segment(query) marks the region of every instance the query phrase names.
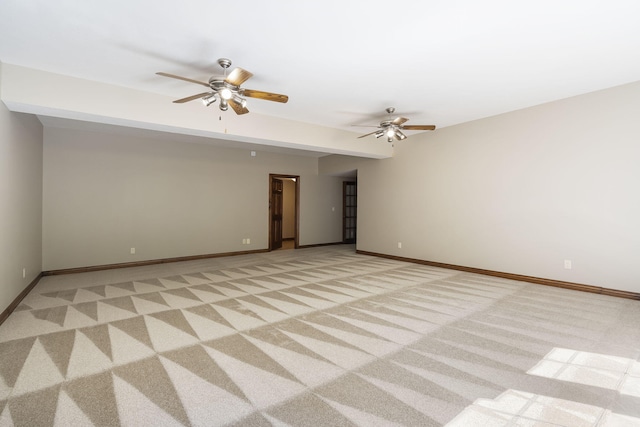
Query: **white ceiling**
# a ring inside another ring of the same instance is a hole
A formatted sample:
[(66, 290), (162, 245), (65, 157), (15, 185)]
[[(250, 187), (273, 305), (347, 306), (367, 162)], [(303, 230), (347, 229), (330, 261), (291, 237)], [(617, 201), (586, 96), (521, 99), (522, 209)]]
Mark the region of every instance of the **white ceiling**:
[(413, 124), (433, 124), (444, 127), (579, 94), (640, 80), (640, 0), (538, 0), (534, 1), (490, 0), (301, 1), (289, 0), (226, 2), (207, 0), (168, 1), (164, 0), (1, 0), (0, 5), (0, 62), (113, 84), (180, 98), (201, 92), (201, 86), (154, 75), (158, 70), (201, 80), (222, 72), (215, 60), (221, 57), (231, 58), (233, 64), (255, 73), (242, 87), (286, 94), (291, 98), (287, 105), (250, 98), (248, 107), (252, 112), (363, 133), (371, 130), (352, 126), (377, 123), (385, 114), (383, 109), (392, 105)]

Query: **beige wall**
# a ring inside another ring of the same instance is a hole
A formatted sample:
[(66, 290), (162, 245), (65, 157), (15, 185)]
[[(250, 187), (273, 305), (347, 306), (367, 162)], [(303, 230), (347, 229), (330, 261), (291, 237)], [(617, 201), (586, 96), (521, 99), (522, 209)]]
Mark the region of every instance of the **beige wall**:
[[(4, 104), (0, 103), (0, 313), (11, 303), (41, 271), (42, 253), (42, 160), (43, 153), (42, 140), (42, 125), (34, 116), (9, 112)], [(2, 76), (2, 64), (0, 64), (0, 79)], [(27, 270), (23, 279), (23, 268)]]
[[(342, 241), (342, 178), (325, 176), (321, 175), (324, 179), (309, 181), (301, 181), (302, 188), (305, 192), (301, 192), (301, 204), (300, 208), (301, 214), (301, 219), (312, 216), (318, 220), (317, 226), (311, 229), (307, 229), (305, 240), (300, 242), (300, 245), (320, 243), (334, 243)], [(327, 234), (324, 230), (332, 229), (332, 234)]]
[[(317, 158), (285, 155), (257, 151), (257, 157), (251, 157), (248, 150), (220, 148), (202, 144), (192, 144), (91, 131), (45, 127), (44, 142), (43, 255), (43, 270), (48, 270), (194, 255), (262, 249), (268, 248), (268, 197), (269, 173), (301, 175), (301, 213), (299, 241), (301, 245), (335, 242), (341, 240), (341, 216), (331, 210), (340, 194), (334, 194), (341, 182), (339, 178), (317, 175)], [(252, 239), (250, 245), (241, 244), (244, 238)], [(130, 254), (130, 247), (136, 247), (136, 254)]]
[[(640, 82), (417, 135), (396, 144), (394, 158), (376, 161), (361, 160), (336, 156), (320, 159), (319, 170), (324, 172), (358, 167), (358, 249), (381, 253), (636, 292), (640, 291), (640, 128), (637, 123), (640, 112)], [(572, 270), (564, 269), (564, 260), (572, 260)]]

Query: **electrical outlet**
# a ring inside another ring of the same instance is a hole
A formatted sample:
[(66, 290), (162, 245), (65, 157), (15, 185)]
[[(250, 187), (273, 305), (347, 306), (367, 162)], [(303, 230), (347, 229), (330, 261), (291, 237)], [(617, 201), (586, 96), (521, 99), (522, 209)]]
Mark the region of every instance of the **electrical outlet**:
[(245, 245), (247, 244), (247, 239), (245, 238), (242, 239), (242, 244)]
[(251, 239), (249, 238), (246, 239), (246, 244), (249, 244), (247, 245), (251, 244)]
[(23, 279), (26, 278), (26, 268), (23, 268), (22, 271), (22, 275)]
[(402, 243), (400, 242), (398, 242), (397, 245), (398, 248), (402, 248)]
[(134, 254), (136, 253), (136, 249), (133, 247), (131, 248), (130, 249), (130, 254)]
[(572, 269), (572, 261), (570, 260), (564, 260), (564, 268), (569, 270)]

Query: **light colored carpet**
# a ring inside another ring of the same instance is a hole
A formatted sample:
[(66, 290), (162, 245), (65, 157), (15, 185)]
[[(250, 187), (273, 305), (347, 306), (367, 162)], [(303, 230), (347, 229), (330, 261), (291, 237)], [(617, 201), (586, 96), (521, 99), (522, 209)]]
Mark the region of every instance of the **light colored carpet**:
[(322, 247), (44, 278), (0, 328), (0, 426), (213, 426), (217, 425), (294, 426), (400, 425), (503, 426), (640, 426), (640, 302), (548, 287), (355, 254), (353, 245)]

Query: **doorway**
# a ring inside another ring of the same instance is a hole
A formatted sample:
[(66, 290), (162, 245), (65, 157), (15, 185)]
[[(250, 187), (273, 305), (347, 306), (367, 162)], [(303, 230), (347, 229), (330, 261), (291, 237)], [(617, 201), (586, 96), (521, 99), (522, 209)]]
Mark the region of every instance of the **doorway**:
[(291, 247), (295, 249), (299, 247), (299, 199), (300, 177), (296, 175), (269, 174), (269, 251), (283, 248), (283, 241), (285, 247)]

